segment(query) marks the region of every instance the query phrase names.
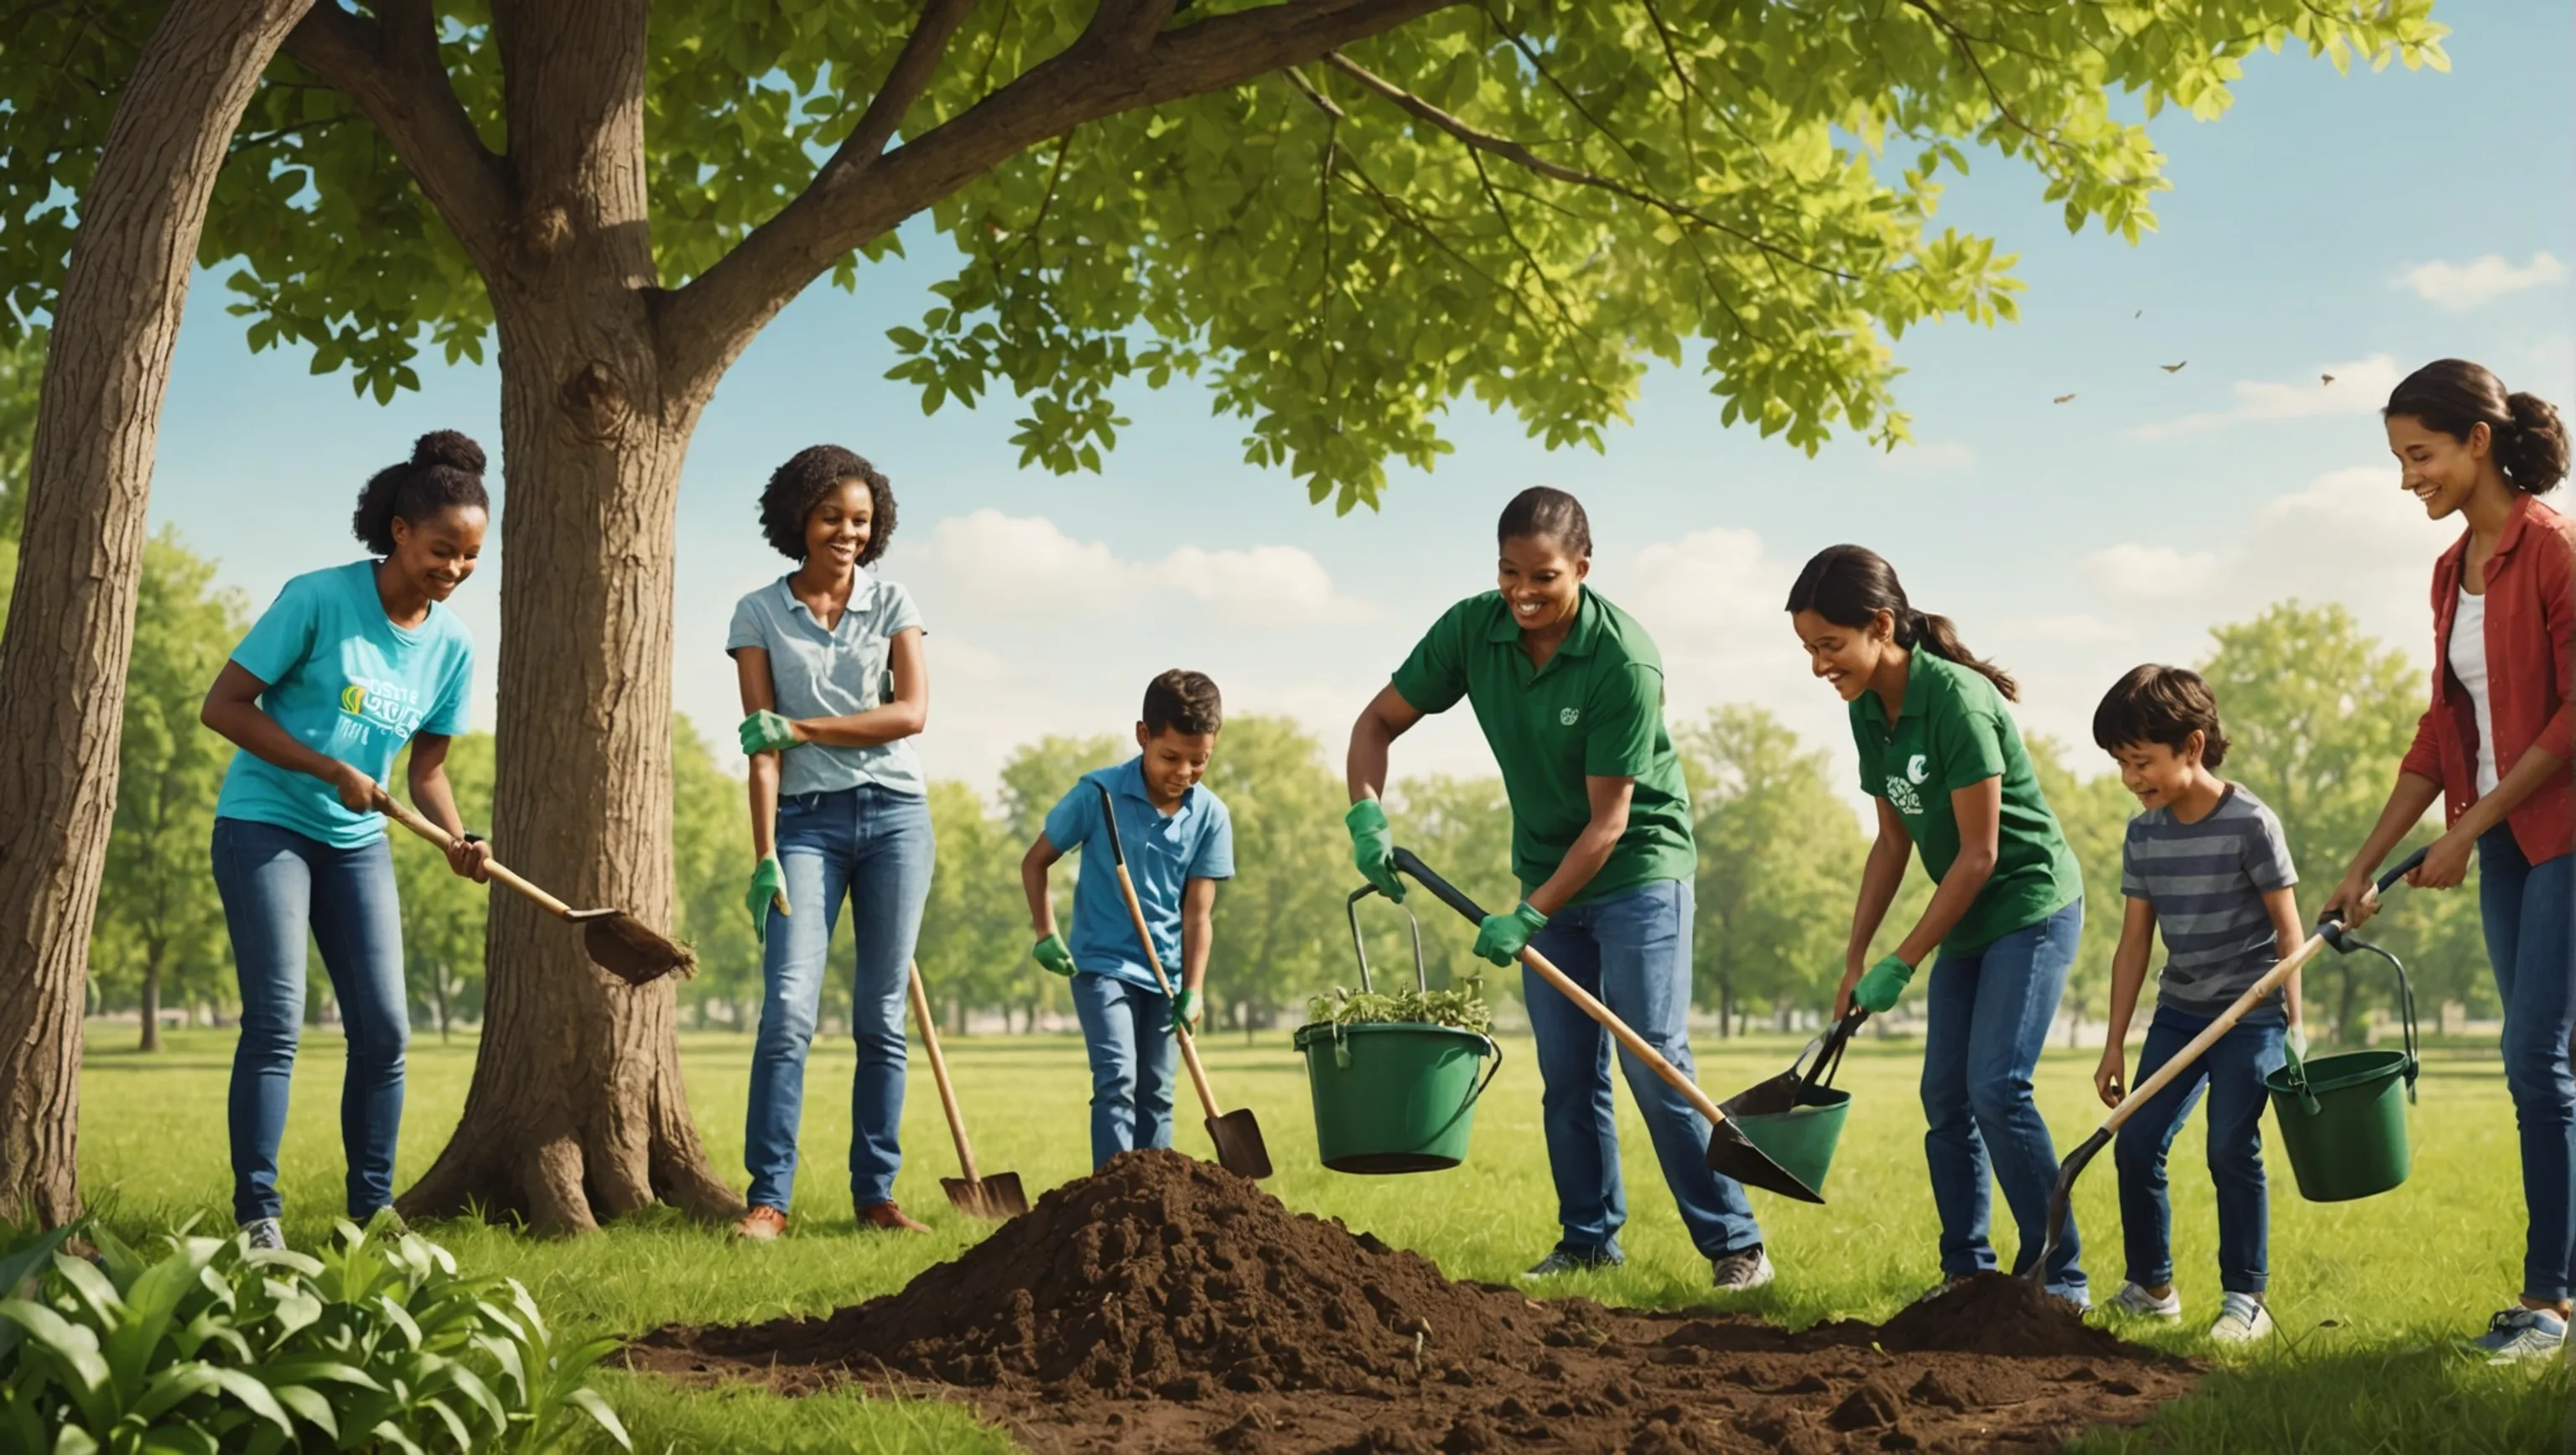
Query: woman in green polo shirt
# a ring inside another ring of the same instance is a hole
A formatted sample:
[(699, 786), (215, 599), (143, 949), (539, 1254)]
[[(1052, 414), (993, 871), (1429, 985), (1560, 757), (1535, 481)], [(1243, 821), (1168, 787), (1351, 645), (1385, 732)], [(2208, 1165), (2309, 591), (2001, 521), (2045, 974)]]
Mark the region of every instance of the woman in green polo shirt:
[[(1468, 699), (1497, 761), (1513, 812), (1513, 866), (1525, 896), (1517, 909), (1489, 916), (1479, 929), (1476, 952), (1503, 966), (1533, 946), (1618, 1015), (1686, 1075), (1693, 1068), (1684, 1021), (1690, 998), (1695, 850), (1685, 784), (1663, 720), (1663, 676), (1656, 647), (1636, 621), (1585, 585), (1591, 546), (1587, 517), (1572, 495), (1534, 487), (1510, 502), (1499, 521), (1499, 588), (1458, 603), (1442, 616), (1355, 723), (1348, 754), (1349, 823), (1359, 872), (1393, 899), (1405, 892), (1389, 863), (1394, 838), (1379, 801), (1392, 742), (1422, 718)], [(1524, 971), (1524, 992), (1543, 1082), (1543, 1123), (1564, 1233), (1531, 1277), (1623, 1262), (1615, 1236), (1625, 1221), (1606, 1031), (1545, 982)], [(1757, 1288), (1774, 1276), (1743, 1188), (1705, 1166), (1709, 1127), (1681, 1096), (1623, 1051), (1620, 1060), (1689, 1233), (1724, 1291)]]
[[(1877, 837), (1864, 869), (1836, 1011), (1855, 1002), (1875, 1014), (1891, 1009), (1918, 964), (1939, 949), (1927, 990), (1922, 1098), (1927, 1116), (1926, 1154), (1940, 1221), (1941, 1291), (1998, 1261), (1988, 1240), (1989, 1164), (2020, 1230), (2019, 1273), (2041, 1255), (2058, 1156), (2032, 1096), (2031, 1077), (2077, 951), (2083, 916), (2081, 871), (2039, 786), (2007, 705), (2018, 697), (2011, 677), (1967, 651), (1946, 619), (1914, 610), (1889, 563), (1865, 548), (1840, 544), (1814, 556), (1794, 584), (1787, 606), (1813, 668), (1847, 703), (1865, 791), (1876, 800)], [(1916, 850), (1937, 891), (1897, 950), (1864, 970), (1864, 959)], [(2090, 1302), (2072, 1220), (2045, 1276), (2048, 1290), (2079, 1304)]]

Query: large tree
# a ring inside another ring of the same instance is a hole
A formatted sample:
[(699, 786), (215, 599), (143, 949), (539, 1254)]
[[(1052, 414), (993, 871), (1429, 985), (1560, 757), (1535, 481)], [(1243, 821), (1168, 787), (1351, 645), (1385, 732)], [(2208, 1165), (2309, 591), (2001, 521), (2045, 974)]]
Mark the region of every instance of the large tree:
[[(896, 371), (931, 408), (1006, 381), (1026, 403), (1018, 441), (1033, 464), (1095, 467), (1118, 426), (1112, 388), (1197, 372), (1248, 426), (1245, 452), (1343, 507), (1375, 500), (1388, 458), (1426, 466), (1443, 451), (1438, 418), (1462, 394), (1511, 409), (1549, 445), (1592, 441), (1627, 408), (1647, 359), (1699, 352), (1725, 413), (1811, 450), (1837, 428), (1898, 441), (1889, 340), (1920, 321), (2009, 317), (2014, 284), (1990, 241), (1934, 227), (1937, 175), (1980, 145), (2033, 168), (2070, 221), (2138, 236), (2161, 165), (2142, 126), (2113, 115), (2117, 94), (2215, 116), (2244, 54), (2293, 40), (2319, 52), (2439, 60), (2428, 0), (2146, 0), (2119, 6), (2033, 6), (2018, 0), (1609, 0), (1583, 5), (1407, 0), (1141, 0), (820, 0), (752, 6), (717, 0), (325, 0), (295, 31), (220, 192), (205, 255), (234, 260), (254, 345), (295, 340), (381, 397), (406, 384), (423, 343), (468, 356), (497, 338), (508, 467), (494, 835), (517, 865), (581, 901), (670, 911), (669, 665), (676, 481), (689, 436), (725, 371), (769, 318), (821, 275), (852, 281), (922, 215), (961, 255)], [(493, 906), (485, 1042), (458, 1136), (403, 1205), (414, 1214), (482, 1207), (573, 1230), (663, 1197), (708, 1214), (737, 1202), (709, 1173), (680, 1088), (669, 987), (629, 989), (588, 968), (560, 927), (509, 898)], [(147, 11), (149, 0), (65, 2), (29, 24), (77, 33), (83, 11)]]

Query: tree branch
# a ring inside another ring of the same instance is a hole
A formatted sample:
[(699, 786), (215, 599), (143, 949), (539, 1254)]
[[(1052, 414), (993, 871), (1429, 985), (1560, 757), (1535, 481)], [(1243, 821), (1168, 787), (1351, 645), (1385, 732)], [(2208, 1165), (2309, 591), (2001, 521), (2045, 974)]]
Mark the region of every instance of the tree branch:
[(507, 164), (484, 146), (452, 88), (438, 53), (433, 8), (423, 0), (385, 0), (381, 25), (351, 13), (334, 0), (323, 0), (289, 33), (283, 53), (351, 100), (392, 146), (448, 226), (488, 278), (508, 264), (502, 241), (513, 209)]
[(674, 398), (705, 393), (763, 324), (832, 263), (1027, 149), (1085, 122), (1232, 87), (1402, 25), (1463, 0), (1293, 0), (1220, 16), (1166, 32), (1171, 0), (1104, 0), (1091, 25), (1075, 43), (939, 125), (855, 170), (824, 170), (791, 202), (698, 279), (658, 300), (665, 387)]
[(976, 0), (926, 0), (920, 19), (851, 134), (825, 165), (825, 173), (861, 170), (876, 160), (906, 114), (929, 86), (952, 38), (976, 5)]
[(2043, 144), (2071, 154), (2072, 148), (2056, 136), (2041, 132), (2020, 118), (2007, 101), (1975, 52), (1970, 36), (1953, 20), (1937, 11), (1925, 0), (1902, 0), (1906, 6), (1919, 12), (1944, 35), (1976, 74), (1999, 115), (2010, 125)]
[(1548, 160), (1516, 141), (1484, 132), (1374, 74), (1336, 52), (1324, 56), (1325, 63), (1358, 81), (1364, 88), (1478, 151), (1494, 155), (1548, 179), (1605, 191), (1739, 241), (1800, 268), (1847, 281), (1858, 281), (1856, 275), (1808, 260), (1757, 235), (1718, 220), (1684, 204), (1610, 178)]

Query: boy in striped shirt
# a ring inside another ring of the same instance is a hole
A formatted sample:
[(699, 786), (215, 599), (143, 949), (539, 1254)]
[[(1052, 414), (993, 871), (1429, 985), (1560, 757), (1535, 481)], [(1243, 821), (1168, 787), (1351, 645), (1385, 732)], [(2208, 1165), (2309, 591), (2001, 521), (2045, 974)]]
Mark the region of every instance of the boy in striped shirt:
[[(2123, 1095), (2125, 1039), (2160, 928), (2168, 956), (2137, 1071), (2140, 1082), (2157, 1070), (2304, 939), (2294, 895), (2296, 876), (2277, 817), (2244, 788), (2215, 776), (2228, 748), (2213, 695), (2197, 673), (2148, 664), (2126, 674), (2097, 707), (2093, 732), (2144, 809), (2129, 822), (2123, 849), (2124, 923), (2115, 957), (2107, 1042), (2094, 1079), (2105, 1105), (2116, 1106)], [(2166, 1160), (2170, 1143), (2205, 1090), (2209, 1104), (2207, 1152), (2217, 1203), (2222, 1301), (2210, 1337), (2228, 1343), (2250, 1342), (2273, 1332), (2264, 1304), (2268, 1207), (2260, 1137), (2267, 1074), (2284, 1064), (2284, 1039), (2301, 1044), (2300, 984), (2294, 972), (2283, 989), (2255, 1007), (2122, 1126), (2115, 1145), (2128, 1280), (2109, 1308), (2166, 1321), (2180, 1318), (2182, 1304), (2173, 1284)]]

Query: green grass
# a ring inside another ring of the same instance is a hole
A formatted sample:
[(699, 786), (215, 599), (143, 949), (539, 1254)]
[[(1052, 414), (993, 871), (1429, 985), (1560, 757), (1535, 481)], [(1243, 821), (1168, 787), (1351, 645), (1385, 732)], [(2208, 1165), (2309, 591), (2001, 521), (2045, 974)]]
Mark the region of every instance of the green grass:
[[(2183, 1330), (2138, 1336), (2216, 1362), (2214, 1377), (2143, 1430), (2094, 1437), (2090, 1451), (2519, 1451), (2561, 1448), (2569, 1428), (2569, 1379), (2563, 1368), (2492, 1370), (2446, 1351), (2447, 1342), (2475, 1331), (2518, 1287), (2522, 1224), (2512, 1116), (2493, 1051), (2461, 1047), (2431, 1051), (2412, 1125), (2417, 1161), (2409, 1184), (2383, 1197), (2341, 1206), (2303, 1203), (2273, 1150), (2272, 1304), (2284, 1335), (2262, 1351), (2220, 1358), (2194, 1334), (2216, 1312), (2215, 1227), (2197, 1116), (2178, 1141), (2173, 1174)], [(916, 1056), (898, 1197), (936, 1230), (930, 1239), (855, 1235), (845, 1189), (851, 1049), (819, 1044), (809, 1072), (795, 1232), (774, 1247), (742, 1246), (668, 1215), (576, 1240), (540, 1240), (473, 1224), (429, 1229), (469, 1267), (517, 1275), (568, 1330), (629, 1335), (668, 1322), (734, 1322), (822, 1312), (890, 1291), (990, 1230), (949, 1210), (935, 1180), (955, 1166), (926, 1069)], [(1434, 1256), (1452, 1276), (1505, 1281), (1552, 1245), (1555, 1234), (1529, 1046), (1517, 1041), (1480, 1115), (1467, 1166), (1427, 1177), (1351, 1178), (1316, 1167), (1301, 1064), (1280, 1034), (1211, 1044), (1210, 1074), (1221, 1100), (1257, 1111), (1280, 1174), (1267, 1186), (1288, 1203)], [(1917, 1043), (1864, 1041), (1850, 1053), (1841, 1080), (1857, 1097), (1823, 1209), (1756, 1196), (1780, 1278), (1752, 1307), (1790, 1326), (1836, 1317), (1886, 1318), (1935, 1277), (1934, 1220), (1920, 1152)], [(131, 1052), (126, 1028), (99, 1027), (84, 1071), (81, 1157), (88, 1196), (120, 1231), (145, 1234), (193, 1213), (223, 1220), (230, 1197), (223, 1109), (231, 1036), (184, 1031), (157, 1057)], [(620, 1374), (607, 1387), (645, 1449), (971, 1450), (1009, 1448), (952, 1407), (846, 1396), (790, 1401), (739, 1391), (703, 1394)], [(947, 1046), (983, 1168), (1018, 1170), (1032, 1194), (1087, 1171), (1085, 1075), (1079, 1042), (1067, 1037), (971, 1037)], [(1686, 1241), (1623, 1092), (1630, 1263), (1617, 1271), (1564, 1281), (1560, 1290), (1636, 1306), (1708, 1306), (1707, 1267)], [(337, 1038), (315, 1033), (300, 1064), (283, 1161), (289, 1235), (300, 1246), (322, 1237), (340, 1204)], [(738, 1178), (749, 1040), (707, 1033), (683, 1038), (690, 1097), (718, 1167)], [(424, 1170), (452, 1128), (470, 1076), (473, 1042), (415, 1041), (400, 1167), (405, 1179)], [(2040, 1073), (2041, 1104), (2064, 1151), (2099, 1122), (2087, 1053), (2051, 1052)], [(2113, 1168), (2105, 1155), (2080, 1184), (2078, 1208), (2097, 1296), (2116, 1290), (2121, 1272)], [(1795, 1044), (1760, 1038), (1702, 1045), (1701, 1081), (1722, 1096), (1780, 1069)], [(1206, 1152), (1194, 1108), (1184, 1108), (1183, 1150)]]

